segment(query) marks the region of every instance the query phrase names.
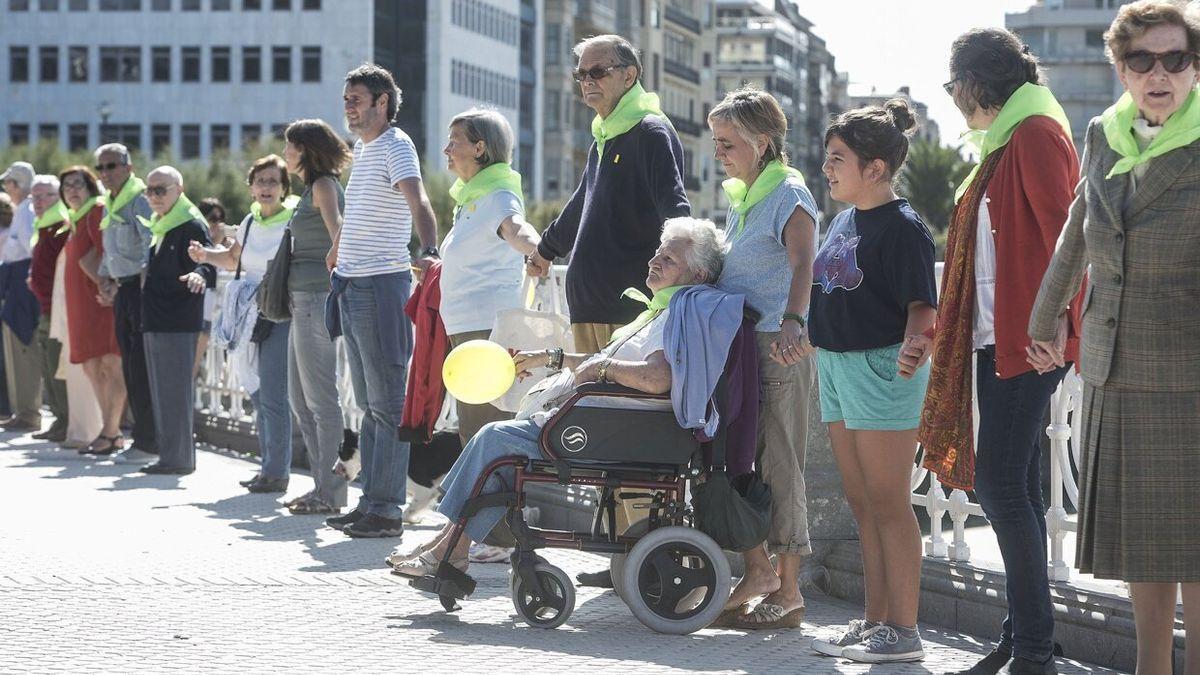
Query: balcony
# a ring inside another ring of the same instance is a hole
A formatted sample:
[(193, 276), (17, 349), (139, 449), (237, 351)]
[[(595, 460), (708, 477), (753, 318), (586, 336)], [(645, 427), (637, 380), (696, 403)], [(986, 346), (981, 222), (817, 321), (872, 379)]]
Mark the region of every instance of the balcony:
[(669, 59), (663, 59), (664, 71), (669, 74), (697, 85), (700, 85), (700, 76), (698, 71), (680, 62)]
[(689, 119), (670, 117), (671, 123), (678, 133), (700, 138), (703, 132), (702, 126), (698, 123)]
[(576, 22), (599, 31), (608, 33), (615, 32), (617, 15), (613, 0), (577, 0), (575, 17)]
[(669, 4), (665, 7), (664, 16), (667, 20), (699, 36), (702, 32), (701, 23), (698, 19), (690, 15), (684, 10)]

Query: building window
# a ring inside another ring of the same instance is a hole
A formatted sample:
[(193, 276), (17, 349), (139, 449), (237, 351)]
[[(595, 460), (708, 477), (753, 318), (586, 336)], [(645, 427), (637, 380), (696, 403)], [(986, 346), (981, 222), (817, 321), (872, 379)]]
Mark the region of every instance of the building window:
[(29, 11), (30, 7), (29, 0), (9, 0), (8, 5), (9, 12)]
[(231, 11), (231, 0), (212, 0), (211, 5), (211, 11)]
[(9, 128), (9, 145), (24, 145), (29, 143), (30, 137), (30, 125), (22, 123), (10, 123)]
[(231, 126), (226, 124), (212, 125), (210, 130), (212, 151), (215, 152), (222, 150), (229, 150), (231, 143)]
[(182, 11), (194, 11), (198, 12), (201, 8), (200, 0), (181, 0), (181, 7)]
[(137, 124), (102, 124), (100, 128), (100, 143), (120, 143), (132, 150), (136, 150), (141, 147), (141, 127)]
[(317, 82), (321, 81), (321, 46), (306, 46), (302, 48), (302, 81), (307, 82)]
[(168, 46), (153, 46), (151, 49), (151, 65), (152, 69), (151, 78), (151, 82), (169, 82), (171, 79), (171, 48)]
[(137, 46), (100, 46), (100, 82), (141, 82), (141, 48)]
[(290, 125), (286, 124), (274, 124), (271, 126), (271, 130), (273, 137), (277, 140), (285, 140), (285, 134), (286, 128)]
[[(59, 0), (39, 0), (38, 5), (40, 11), (49, 12), (54, 12), (58, 11), (60, 5)], [(55, 127), (55, 137), (57, 137), (57, 127)]]
[(182, 159), (197, 159), (200, 155), (200, 137), (201, 129), (199, 125), (193, 124), (181, 125), (181, 133), (180, 154)]
[(76, 152), (90, 148), (89, 139), (89, 130), (87, 124), (70, 124), (68, 127), (68, 149), (72, 152)]
[(99, 9), (102, 11), (141, 11), (141, 0), (99, 0)]
[(561, 27), (557, 24), (549, 24), (545, 26), (545, 45), (544, 60), (546, 65), (557, 65), (561, 63), (562, 52), (561, 37)]
[(291, 0), (272, 0), (272, 9), (275, 10), (286, 11), (290, 11), (291, 7)]
[(43, 46), (39, 48), (40, 78), (40, 82), (57, 82), (59, 79), (59, 50), (57, 46)]
[(25, 46), (10, 46), (9, 53), (9, 67), (10, 65), (9, 78), (10, 82), (29, 82), (29, 48)]
[(172, 7), (172, 0), (151, 0), (151, 11), (171, 11)]
[(84, 47), (67, 47), (67, 78), (74, 82), (88, 82), (88, 48)]
[(486, 102), (499, 107), (514, 109), (518, 107), (519, 84), (516, 79), (494, 71), (452, 59), (452, 92), (465, 97)]
[(501, 9), (481, 0), (452, 0), (451, 9), (452, 23), (462, 28), (514, 46), (519, 44), (520, 36), (520, 20), (517, 15)]
[(532, 131), (534, 128), (535, 88), (532, 84), (522, 83), (520, 89), (519, 114), (520, 112), (519, 127), (524, 130), (528, 130)]
[(244, 11), (256, 11), (262, 9), (262, 0), (243, 0), (242, 5)]
[(257, 46), (247, 46), (242, 48), (242, 70), (243, 82), (261, 82), (261, 48)]
[(545, 119), (544, 123), (547, 130), (558, 130), (561, 126), (561, 116), (560, 93), (556, 91), (545, 91)]
[(289, 82), (291, 79), (291, 48), (287, 46), (274, 46), (272, 49), (272, 80), (275, 82)]
[(70, 11), (89, 11), (89, 0), (69, 0), (68, 7)]
[(1100, 30), (1087, 30), (1085, 38), (1086, 46), (1090, 48), (1102, 48), (1105, 46), (1104, 39), (1104, 31)]
[(57, 145), (59, 137), (59, 125), (52, 123), (50, 124), (39, 124), (38, 129), (38, 138), (39, 142), (44, 142), (49, 141), (53, 142)]
[(241, 127), (241, 143), (243, 149), (248, 149), (257, 144), (260, 140), (262, 132), (262, 126), (258, 124), (243, 124)]
[(185, 82), (199, 82), (201, 79), (201, 60), (200, 47), (197, 46), (181, 47), (181, 53), (182, 71), (181, 80)]
[(303, 4), (302, 6), (303, 10), (312, 10), (317, 11), (321, 10), (322, 5), (321, 0), (303, 0)]
[(230, 82), (231, 60), (231, 49), (228, 47), (211, 47), (211, 78), (212, 82)]
[(151, 152), (154, 157), (160, 157), (164, 156), (171, 143), (171, 127), (167, 124), (154, 124), (151, 128)]

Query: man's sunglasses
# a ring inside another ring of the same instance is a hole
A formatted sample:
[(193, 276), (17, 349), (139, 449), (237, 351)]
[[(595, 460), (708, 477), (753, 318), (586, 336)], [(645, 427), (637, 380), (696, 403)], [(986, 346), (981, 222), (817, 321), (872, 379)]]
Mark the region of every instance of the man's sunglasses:
[(581, 83), (587, 80), (597, 81), (606, 77), (614, 70), (622, 66), (617, 65), (611, 66), (596, 66), (586, 70), (579, 69), (572, 72), (572, 76), (575, 81)]
[(1180, 50), (1176, 50), (1159, 53), (1138, 50), (1129, 53), (1124, 56), (1123, 61), (1128, 68), (1137, 73), (1142, 74), (1150, 72), (1154, 67), (1156, 62), (1161, 62), (1166, 71), (1173, 74), (1182, 72), (1195, 64), (1198, 57), (1197, 53)]
[(106, 164), (96, 164), (94, 168), (97, 172), (101, 172), (110, 171), (114, 169), (119, 167), (126, 166), (126, 162), (110, 162)]
[(166, 196), (173, 186), (147, 186), (144, 191), (148, 196), (157, 197)]

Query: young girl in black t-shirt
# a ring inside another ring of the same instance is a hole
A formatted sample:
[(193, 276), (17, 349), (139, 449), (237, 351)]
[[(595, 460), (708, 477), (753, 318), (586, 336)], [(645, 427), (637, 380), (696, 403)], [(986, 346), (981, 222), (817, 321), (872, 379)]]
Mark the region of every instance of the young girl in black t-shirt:
[(892, 181), (905, 159), (915, 118), (906, 101), (894, 98), (881, 107), (860, 108), (840, 115), (827, 130), (824, 170), (833, 198), (854, 205), (834, 218), (814, 262), (808, 337), (817, 349), (822, 422), (827, 423), (847, 498), (859, 526), (864, 568), (866, 605), (864, 620), (854, 620), (843, 634), (828, 640), (815, 640), (812, 647), (820, 653), (863, 662), (917, 661), (925, 656), (916, 626), (922, 553), (920, 531), (910, 503), (910, 481), (916, 446), (916, 432), (928, 377), (928, 365), (915, 369), (899, 361), (902, 343), (933, 325), (935, 316), (934, 242), (927, 228), (908, 202), (895, 194)]

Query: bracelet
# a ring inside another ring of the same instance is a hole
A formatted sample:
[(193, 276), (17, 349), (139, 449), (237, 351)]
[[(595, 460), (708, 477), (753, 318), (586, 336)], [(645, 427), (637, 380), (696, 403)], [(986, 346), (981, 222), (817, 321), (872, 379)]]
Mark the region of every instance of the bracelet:
[(600, 366), (597, 375), (597, 379), (599, 383), (609, 383), (607, 376), (608, 369), (611, 364), (611, 359), (605, 359)]
[(564, 358), (564, 350), (561, 348), (549, 348), (545, 350), (547, 358), (547, 368), (554, 370), (561, 370)]
[(795, 313), (783, 313), (781, 321), (781, 326), (784, 321), (792, 320), (798, 323), (801, 328), (806, 328), (806, 322), (803, 316), (799, 314)]

